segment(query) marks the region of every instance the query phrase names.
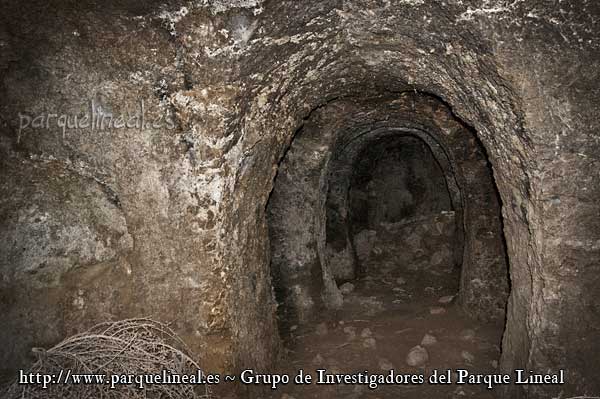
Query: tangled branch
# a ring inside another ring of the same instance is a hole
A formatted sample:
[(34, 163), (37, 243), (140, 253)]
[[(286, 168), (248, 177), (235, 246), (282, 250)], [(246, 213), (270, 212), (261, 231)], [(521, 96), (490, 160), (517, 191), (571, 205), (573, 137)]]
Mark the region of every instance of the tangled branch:
[[(110, 380), (111, 376), (133, 376), (162, 375), (166, 373), (171, 376), (193, 375), (203, 377), (204, 375), (185, 344), (167, 325), (147, 319), (130, 319), (111, 323), (102, 323), (85, 332), (68, 338), (48, 350), (33, 350), (39, 358), (26, 373), (53, 375), (55, 380), (45, 388), (40, 384), (21, 384), (17, 381), (10, 385), (3, 397), (11, 399), (78, 399), (82, 398), (123, 399), (161, 398), (180, 399), (203, 399), (212, 397), (207, 384), (147, 384), (145, 380), (142, 390), (137, 383), (121, 383), (111, 388)], [(105, 383), (82, 383), (76, 384), (72, 381), (65, 381), (68, 369), (68, 375), (89, 374), (107, 375)]]

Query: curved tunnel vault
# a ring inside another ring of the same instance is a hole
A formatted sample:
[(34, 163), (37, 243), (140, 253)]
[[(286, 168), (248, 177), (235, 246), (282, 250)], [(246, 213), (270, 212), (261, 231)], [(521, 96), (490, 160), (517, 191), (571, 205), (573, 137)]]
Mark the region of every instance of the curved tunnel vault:
[[(344, 302), (326, 260), (326, 215), (327, 167), (336, 141), (347, 130), (364, 132), (389, 127), (417, 128), (432, 133), (448, 148), (461, 148), (457, 143), (483, 143), (494, 169), (493, 180), (487, 167), (487, 179), (473, 184), (474, 188), (489, 187), (479, 195), (499, 203), (494, 189), (494, 178), (502, 197), (512, 287), (503, 342), (502, 370), (545, 363), (543, 358), (530, 359), (532, 339), (526, 327), (532, 316), (528, 302), (534, 293), (527, 283), (530, 254), (525, 249), (532, 238), (526, 228), (532, 208), (527, 206), (531, 187), (524, 170), (532, 165), (527, 163), (530, 148), (522, 129), (522, 109), (515, 94), (499, 73), (493, 59), (479, 47), (475, 36), (466, 39), (454, 31), (432, 24), (451, 39), (467, 45), (456, 58), (432, 52), (429, 57), (420, 57), (421, 48), (427, 48), (428, 39), (400, 14), (391, 23), (407, 40), (369, 41), (370, 35), (361, 35), (373, 25), (349, 24), (350, 36), (358, 47), (348, 43), (333, 30), (331, 36), (311, 38), (302, 46), (257, 46), (248, 57), (244, 75), (246, 99), (239, 104), (245, 111), (240, 124), (242, 135), (237, 146), (245, 156), (236, 168), (235, 186), (238, 194), (230, 206), (232, 217), (225, 220), (222, 226), (233, 233), (225, 244), (239, 249), (240, 256), (227, 262), (227, 267), (240, 275), (232, 281), (231, 300), (242, 305), (231, 309), (232, 333), (236, 340), (235, 365), (240, 368), (271, 364), (279, 351), (275, 313), (265, 313), (263, 305), (247, 300), (246, 290), (253, 286), (253, 273), (263, 276), (271, 275), (277, 294), (280, 331), (294, 326), (296, 321), (308, 321), (323, 307), (339, 307)], [(487, 216), (463, 203), (464, 221), (472, 221), (477, 228), (466, 229), (460, 297), (464, 308), (483, 318), (502, 317), (508, 286), (504, 255), (499, 207), (485, 207), (491, 212)], [(471, 153), (457, 150), (466, 156), (465, 165), (489, 165), (481, 149)], [(267, 51), (270, 59), (282, 59), (284, 64), (265, 74), (263, 61)], [(468, 234), (481, 235), (489, 231), (486, 236), (496, 244), (491, 247), (481, 246), (479, 240), (469, 240)], [(260, 295), (252, 290), (252, 297), (264, 298), (275, 310), (272, 292), (261, 288)], [(454, 173), (458, 183), (463, 175), (467, 183), (476, 181), (476, 175)], [(477, 131), (458, 123), (446, 103), (452, 105), (452, 111)], [(482, 260), (479, 268), (464, 267), (477, 259)], [(256, 345), (266, 348), (265, 354), (255, 351)], [(513, 398), (518, 387), (508, 387)], [(259, 239), (267, 236), (271, 239), (263, 245)], [(418, 93), (434, 93), (438, 98)], [(242, 219), (237, 215), (249, 215), (249, 219)], [(454, 171), (462, 172), (457, 162)], [(277, 33), (287, 33), (287, 27)]]
[[(375, 243), (397, 250), (394, 256), (409, 269), (418, 269), (418, 258), (431, 257), (424, 268), (437, 275), (444, 271), (450, 273), (460, 267), (462, 256), (462, 223), (456, 223), (455, 212), (462, 216), (461, 196), (451, 171), (446, 176), (440, 164), (426, 142), (413, 131), (392, 130), (367, 134), (371, 138), (358, 145), (358, 152), (349, 145), (343, 151), (342, 157), (350, 165), (340, 165), (341, 161), (331, 163), (329, 178), (329, 192), (327, 198), (327, 235), (328, 263), (338, 283), (370, 275), (371, 269), (381, 267), (376, 259), (383, 249)], [(458, 279), (447, 282), (458, 291)], [(344, 176), (344, 171), (349, 171), (350, 176)], [(343, 262), (346, 252), (350, 254)], [(449, 187), (454, 187), (452, 196)], [(447, 156), (444, 164), (448, 166)], [(354, 155), (345, 155), (351, 151)], [(342, 192), (341, 196), (333, 195)]]
[[(443, 328), (447, 325), (464, 327), (463, 314), (469, 314), (495, 332), (487, 333), (491, 347), (499, 347), (508, 295), (508, 267), (503, 235), (500, 202), (485, 151), (472, 130), (455, 117), (447, 106), (435, 96), (406, 92), (392, 98), (350, 99), (336, 100), (313, 112), (295, 136), (279, 165), (266, 211), (270, 242), (272, 279), (278, 306), (279, 333), (290, 350), (299, 351), (294, 336), (323, 328), (323, 312), (330, 311), (343, 319), (369, 320), (370, 324), (383, 323), (401, 331), (406, 328)], [(441, 299), (458, 302), (449, 312), (447, 319), (430, 319), (427, 326), (414, 327), (423, 311), (437, 312)], [(499, 361), (499, 353), (481, 355)], [(393, 317), (398, 313), (402, 323)]]
[[(330, 104), (312, 116), (297, 135), (281, 163), (267, 210), (272, 254), (271, 268), (280, 308), (280, 324), (286, 326), (309, 321), (318, 309), (338, 309), (344, 301), (336, 286), (365, 273), (366, 258), (373, 249), (373, 238), (376, 234), (368, 224), (381, 224), (397, 228), (407, 224), (405, 235), (425, 225), (433, 226), (437, 237), (447, 228), (447, 242), (437, 245), (418, 235), (412, 238), (412, 253), (427, 259), (428, 267), (442, 264), (450, 270), (460, 269), (459, 301), (465, 310), (483, 320), (503, 320), (508, 292), (508, 275), (499, 200), (485, 152), (473, 132), (453, 116), (450, 110), (435, 97), (405, 93), (395, 99), (376, 99), (362, 102), (344, 101)], [(391, 201), (397, 214), (390, 220), (380, 220), (383, 215), (375, 215), (386, 206), (371, 206), (371, 213), (360, 215), (360, 196), (370, 195), (357, 188), (361, 173), (378, 167), (372, 157), (396, 156), (396, 163), (383, 165), (381, 181), (373, 184), (385, 184), (370, 201)], [(396, 197), (388, 197), (394, 183), (416, 185), (411, 189), (397, 190)], [(416, 196), (403, 205), (401, 196)], [(399, 162), (398, 156), (411, 163)]]
[[(535, 94), (543, 86), (531, 62), (520, 69), (482, 42), (479, 26), (447, 23), (452, 13), (441, 12), (440, 5), (427, 3), (416, 15), (397, 4), (374, 12), (380, 17), (371, 18), (363, 5), (350, 2), (343, 12), (316, 1), (314, 9), (299, 7), (293, 37), (287, 16), (281, 24), (261, 26), (272, 39), (256, 44), (244, 59), (242, 99), (238, 105), (244, 112), (239, 125), (244, 129), (237, 147), (245, 156), (234, 169), (236, 194), (224, 224), (230, 237), (223, 245), (237, 249), (238, 256), (227, 260), (226, 265), (237, 277), (233, 279), (231, 300), (242, 305), (231, 308), (232, 334), (235, 338), (236, 367), (242, 368), (271, 363), (277, 346), (263, 344), (277, 341), (277, 329), (271, 312), (265, 313), (263, 305), (247, 300), (254, 273), (266, 277), (273, 268), (276, 287), (290, 292), (280, 293), (279, 309), (287, 309), (299, 319), (308, 319), (318, 308), (340, 304), (341, 298), (326, 259), (325, 194), (328, 182), (323, 172), (331, 158), (334, 139), (345, 129), (369, 131), (382, 127), (420, 127), (436, 135), (448, 150), (455, 143), (482, 142), (494, 170), (491, 180), (484, 153), (463, 151), (466, 163), (488, 171), (480, 180), (455, 160), (455, 177), (473, 185), (472, 199), (488, 204), (499, 201), (494, 188), (494, 180), (503, 203), (501, 219), (498, 205), (477, 209), (463, 196), (465, 244), (459, 301), (475, 315), (501, 317), (508, 287), (502, 238), (502, 220), (510, 266), (511, 292), (507, 307), (500, 370), (507, 373), (516, 368), (556, 371), (568, 365), (572, 370), (570, 382), (563, 387), (549, 386), (522, 387), (513, 385), (501, 388), (506, 398), (545, 397), (578, 392), (578, 387), (597, 387), (597, 377), (580, 360), (590, 358), (582, 353), (592, 346), (567, 338), (572, 334), (588, 337), (587, 324), (570, 323), (581, 313), (581, 298), (592, 298), (588, 288), (573, 296), (576, 281), (562, 285), (561, 266), (571, 262), (571, 249), (562, 250), (558, 239), (571, 233), (581, 237), (595, 225), (586, 218), (585, 227), (567, 232), (559, 226), (575, 200), (566, 201), (566, 191), (544, 181), (544, 168), (571, 172), (553, 159), (552, 133), (561, 131), (560, 123), (551, 124), (554, 99), (544, 100)], [(437, 94), (472, 129), (450, 128), (447, 107), (436, 105), (428, 111), (413, 94), (415, 90)], [(542, 199), (554, 192), (564, 201), (559, 213), (547, 208)], [(250, 296), (271, 300), (271, 291), (263, 290)], [(271, 248), (261, 242), (267, 234), (267, 221), (270, 226)], [(317, 167), (311, 171), (295, 168), (305, 161)], [(332, 24), (315, 16), (322, 16), (324, 8), (330, 11)], [(533, 48), (519, 44), (525, 61)], [(282, 6), (268, 15), (283, 15), (291, 10)], [(265, 69), (265, 60), (281, 60), (274, 68)], [(592, 255), (588, 249), (576, 249), (576, 257)], [(576, 168), (586, 163), (569, 158), (569, 167)], [(310, 205), (301, 213), (293, 208), (297, 203)], [(295, 231), (300, 240), (286, 238), (286, 231)], [(597, 187), (579, 180), (590, 194)], [(267, 356), (254, 350), (257, 345), (267, 349)], [(562, 299), (545, 295), (550, 292), (561, 293)], [(377, 95), (388, 96), (388, 101), (377, 101)], [(267, 216), (265, 206), (273, 188)], [(591, 208), (576, 215), (591, 215)], [(289, 183), (297, 195), (284, 188)], [(523, 86), (528, 81), (538, 83)]]
[(361, 133), (349, 141), (340, 144), (339, 150), (335, 151), (329, 169), (327, 203), (327, 247), (328, 263), (338, 280), (353, 279), (364, 268), (360, 266), (368, 255), (364, 253), (370, 246), (377, 227), (382, 224), (417, 222), (421, 218), (444, 210), (452, 212), (451, 216), (456, 243), (452, 263), (460, 262), (463, 237), (463, 223), (453, 223), (462, 219), (463, 212), (461, 195), (448, 156), (439, 143), (423, 130), (402, 128), (382, 128)]

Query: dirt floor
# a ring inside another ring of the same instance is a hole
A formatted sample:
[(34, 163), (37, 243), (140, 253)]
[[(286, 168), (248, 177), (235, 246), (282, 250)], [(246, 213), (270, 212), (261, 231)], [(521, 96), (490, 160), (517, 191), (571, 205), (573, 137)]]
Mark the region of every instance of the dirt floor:
[[(455, 375), (451, 376), (453, 384), (431, 384), (427, 381), (433, 370), (466, 369), (476, 373), (494, 373), (500, 356), (502, 325), (484, 325), (465, 316), (454, 301), (442, 304), (457, 292), (457, 270), (446, 268), (443, 272), (417, 267), (413, 263), (400, 260), (397, 247), (383, 245), (377, 250), (378, 254), (369, 258), (366, 276), (354, 282), (354, 290), (346, 294), (343, 309), (337, 313), (325, 315), (313, 325), (295, 329), (287, 340), (288, 366), (285, 372), (292, 376), (302, 369), (316, 377), (316, 369), (324, 368), (329, 373), (353, 374), (358, 372), (387, 375), (392, 368), (396, 374), (424, 374), (424, 384), (381, 385), (372, 390), (366, 384), (296, 385), (292, 382), (273, 391), (273, 399), (338, 398), (454, 398), (471, 397), (479, 399), (494, 398), (493, 392), (480, 385), (457, 385)], [(423, 366), (407, 366), (407, 355), (412, 348), (421, 344), (426, 334), (433, 336), (437, 342), (424, 345), (430, 359)]]

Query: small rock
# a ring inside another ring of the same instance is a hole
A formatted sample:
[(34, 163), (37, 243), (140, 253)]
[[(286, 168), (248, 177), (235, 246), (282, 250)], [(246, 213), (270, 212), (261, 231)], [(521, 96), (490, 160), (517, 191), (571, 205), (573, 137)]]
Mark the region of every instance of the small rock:
[(406, 359), (406, 363), (410, 366), (414, 367), (418, 367), (422, 366), (428, 362), (429, 356), (427, 350), (419, 345), (412, 348), (408, 353)]
[(442, 307), (433, 307), (431, 308), (430, 309), (430, 314), (435, 315), (439, 315), (444, 314), (446, 313), (446, 309)]
[(322, 336), (327, 335), (328, 331), (327, 325), (324, 321), (323, 323), (318, 324), (316, 328), (316, 334), (320, 336)]
[(449, 296), (444, 296), (440, 298), (439, 298), (438, 302), (441, 304), (449, 304), (454, 300), (455, 296), (456, 295), (447, 295)]
[(492, 360), (490, 363), (492, 367), (492, 368), (497, 369), (498, 367), (498, 361), (496, 360)]
[(421, 342), (421, 346), (429, 346), (433, 345), (437, 343), (437, 341), (436, 337), (430, 334), (425, 334)]
[(376, 346), (376, 341), (374, 338), (370, 337), (371, 338), (366, 338), (363, 342), (363, 347), (368, 348), (374, 349)]
[(460, 339), (464, 341), (472, 341), (475, 337), (476, 334), (474, 330), (472, 329), (464, 329), (459, 335)]
[(356, 328), (351, 326), (348, 326), (343, 328), (344, 333), (346, 333), (348, 337), (346, 338), (349, 340), (354, 340), (356, 337)]
[(372, 333), (370, 329), (368, 328), (364, 328), (361, 333), (361, 337), (364, 338), (368, 338), (372, 336)]
[(392, 291), (397, 292), (405, 292), (405, 290), (399, 287), (394, 287), (392, 290)]
[(290, 327), (290, 331), (292, 331), (292, 332), (297, 330), (298, 329), (298, 325), (293, 325)]
[(406, 280), (404, 278), (400, 277), (396, 279), (396, 284), (401, 285), (402, 285), (406, 284)]
[(340, 292), (344, 295), (347, 295), (354, 291), (355, 287), (354, 284), (348, 282), (343, 284), (339, 287)]
[(292, 396), (284, 393), (281, 397), (281, 399), (294, 399), (296, 398)]
[(461, 353), (461, 356), (463, 360), (464, 360), (468, 363), (473, 363), (475, 359), (475, 356), (471, 353), (465, 350), (464, 349)]
[(319, 354), (318, 354), (313, 358), (312, 363), (315, 365), (320, 365), (324, 363), (324, 361), (323, 357)]
[(384, 358), (380, 358), (378, 364), (380, 369), (386, 371), (388, 371), (394, 369), (394, 365), (388, 360)]

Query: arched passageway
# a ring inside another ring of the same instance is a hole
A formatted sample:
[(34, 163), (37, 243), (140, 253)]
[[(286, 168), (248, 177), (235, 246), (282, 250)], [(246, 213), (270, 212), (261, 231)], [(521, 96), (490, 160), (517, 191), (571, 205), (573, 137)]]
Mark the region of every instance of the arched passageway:
[[(336, 186), (345, 183), (340, 173), (331, 173), (330, 180), (327, 213), (328, 220), (327, 245), (332, 257), (328, 261), (338, 284), (375, 273), (386, 274), (399, 267), (432, 275), (446, 276), (439, 282), (458, 293), (463, 248), (462, 235), (462, 208), (460, 192), (455, 192), (453, 204), (444, 172), (426, 142), (415, 136), (390, 132), (390, 134), (366, 142), (350, 166), (350, 175), (341, 202), (331, 196), (340, 191)], [(343, 250), (348, 241), (351, 262), (345, 264), (336, 260), (336, 247)], [(383, 265), (381, 260), (384, 256), (395, 260), (391, 265)], [(456, 188), (454, 177), (449, 172), (448, 177)], [(385, 248), (392, 252), (384, 255)]]
[[(398, 98), (331, 103), (312, 115), (298, 132), (280, 164), (267, 209), (271, 251), (271, 267), (278, 308), (280, 334), (298, 361), (333, 367), (323, 356), (341, 357), (346, 366), (369, 367), (376, 370), (391, 364), (401, 371), (412, 347), (432, 337), (445, 343), (438, 345), (429, 365), (434, 368), (468, 365), (491, 370), (498, 366), (500, 341), (508, 292), (508, 272), (500, 212), (500, 203), (485, 152), (472, 130), (451, 114), (447, 106), (433, 96), (403, 92)], [(370, 349), (380, 352), (367, 362), (363, 352)], [(340, 345), (347, 349), (335, 356), (330, 352)], [(383, 343), (377, 351), (375, 330)], [(392, 390), (386, 393), (392, 397), (400, 392)]]

